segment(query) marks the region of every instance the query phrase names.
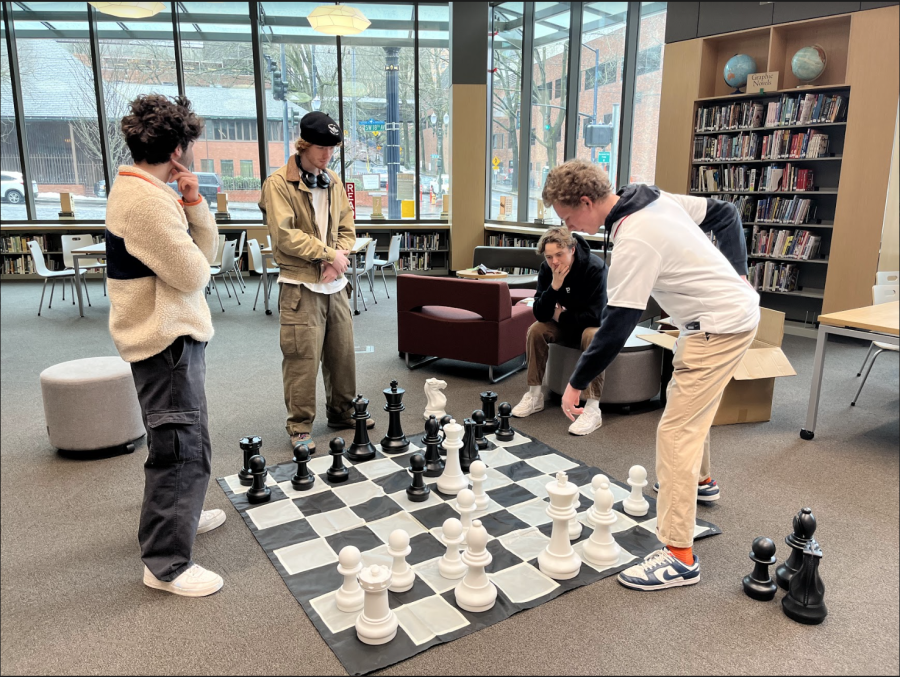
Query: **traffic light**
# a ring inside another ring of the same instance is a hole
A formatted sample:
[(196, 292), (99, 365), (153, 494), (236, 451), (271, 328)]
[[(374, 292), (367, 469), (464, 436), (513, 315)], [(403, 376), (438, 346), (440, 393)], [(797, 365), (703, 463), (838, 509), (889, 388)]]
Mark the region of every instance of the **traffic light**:
[(272, 75), (273, 79), (272, 83), (273, 99), (278, 100), (284, 100), (285, 96), (285, 84), (281, 78), (281, 70), (275, 70)]
[(299, 125), (301, 116), (299, 110), (292, 110), (291, 115), (290, 122), (293, 127)]
[(585, 147), (603, 147), (611, 144), (613, 136), (613, 129), (612, 125), (607, 125), (587, 124), (584, 129), (585, 137)]

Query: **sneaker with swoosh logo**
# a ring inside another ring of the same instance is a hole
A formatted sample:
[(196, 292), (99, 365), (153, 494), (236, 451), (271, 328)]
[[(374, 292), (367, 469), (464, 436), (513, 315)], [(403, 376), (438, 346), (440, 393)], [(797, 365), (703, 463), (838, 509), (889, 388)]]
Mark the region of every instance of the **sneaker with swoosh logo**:
[(692, 566), (686, 565), (672, 554), (668, 549), (662, 548), (651, 553), (645, 557), (644, 561), (623, 571), (618, 575), (617, 580), (623, 585), (633, 589), (650, 591), (695, 584), (700, 580), (699, 560), (695, 554)]

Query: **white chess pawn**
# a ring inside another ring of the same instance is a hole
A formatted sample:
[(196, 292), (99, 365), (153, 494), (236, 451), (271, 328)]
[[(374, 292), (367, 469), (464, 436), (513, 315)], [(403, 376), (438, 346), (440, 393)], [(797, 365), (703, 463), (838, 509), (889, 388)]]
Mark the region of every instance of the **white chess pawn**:
[(470, 465), (470, 479), (472, 483), (472, 489), (474, 496), (476, 511), (482, 511), (486, 510), (489, 504), (489, 498), (483, 488), (484, 481), (487, 479), (485, 462), (480, 461), (473, 461)]
[(604, 474), (597, 474), (592, 479), (591, 485), (592, 489), (592, 495), (594, 499), (594, 503), (587, 513), (586, 518), (588, 522), (592, 527), (596, 527), (598, 523), (597, 520), (598, 514), (596, 502), (597, 491), (604, 482), (608, 484), (609, 480)]
[(392, 574), (392, 582), (389, 588), (390, 592), (404, 592), (412, 588), (415, 581), (415, 574), (406, 560), (411, 551), (409, 544), (410, 538), (407, 532), (401, 528), (391, 532), (389, 537), (388, 554), (393, 557)]
[(487, 576), (484, 568), (492, 562), (492, 556), (486, 549), (488, 535), (480, 520), (474, 520), (469, 533), (469, 544), (461, 559), (468, 567), (468, 572), (460, 583), (456, 585), (455, 596), (457, 605), (464, 610), (477, 613), (489, 610), (495, 603), (497, 595), (497, 590), (495, 585)]
[(649, 509), (649, 503), (643, 495), (642, 490), (647, 484), (647, 472), (645, 468), (639, 465), (635, 465), (630, 468), (627, 482), (631, 487), (631, 494), (623, 502), (623, 508), (626, 513), (633, 516), (642, 516), (646, 515)]
[(438, 567), (441, 575), (447, 580), (454, 580), (464, 577), (468, 567), (461, 561), (459, 547), (463, 540), (462, 531), (462, 526), (459, 520), (455, 518), (449, 518), (443, 523), (442, 532), (442, 539), (447, 549), (445, 553), (438, 562)]
[(344, 577), (343, 585), (336, 592), (335, 599), (337, 608), (343, 612), (357, 612), (363, 609), (365, 594), (357, 579), (357, 575), (362, 570), (361, 555), (359, 549), (354, 546), (346, 546), (339, 552), (339, 563), (336, 571)]
[(558, 472), (555, 480), (546, 484), (546, 490), (550, 498), (550, 505), (547, 509), (547, 513), (553, 521), (550, 542), (538, 555), (539, 571), (556, 580), (568, 580), (578, 575), (582, 562), (570, 543), (568, 536), (568, 522), (576, 512), (572, 507), (573, 497), (579, 490), (575, 484), (569, 483), (565, 472)]
[(437, 488), (441, 493), (455, 496), (462, 490), (468, 488), (468, 480), (462, 472), (459, 455), (459, 450), (462, 446), (463, 426), (457, 424), (454, 419), (443, 427), (445, 438), (443, 445), (447, 452), (444, 470), (437, 481)]
[(580, 492), (576, 492), (573, 497), (572, 509), (575, 513), (568, 522), (568, 536), (571, 541), (578, 539), (581, 535), (583, 527), (581, 523), (577, 518), (577, 508), (580, 507)]
[(467, 543), (467, 535), (472, 523), (472, 515), (475, 511), (475, 496), (471, 489), (463, 489), (457, 494), (456, 508), (460, 515), (460, 520), (462, 528), (463, 545)]
[(615, 500), (607, 482), (601, 482), (594, 495), (594, 506), (596, 510), (595, 523), (595, 528), (588, 540), (584, 545), (583, 553), (585, 560), (593, 564), (604, 566), (611, 566), (617, 564), (622, 550), (611, 534), (611, 527), (618, 520), (612, 508)]
[(389, 606), (388, 589), (391, 584), (391, 571), (384, 565), (372, 565), (362, 569), (359, 574), (359, 582), (365, 594), (364, 609), (357, 619), (355, 626), (358, 638), (361, 642), (371, 645), (380, 645), (389, 642), (397, 635), (398, 620), (394, 612)]

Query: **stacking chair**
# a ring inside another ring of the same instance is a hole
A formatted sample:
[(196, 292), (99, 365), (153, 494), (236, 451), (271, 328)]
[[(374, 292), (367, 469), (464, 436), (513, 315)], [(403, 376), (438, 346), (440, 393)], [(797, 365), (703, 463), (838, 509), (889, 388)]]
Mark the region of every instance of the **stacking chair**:
[[(235, 265), (233, 274), (237, 279), (243, 293), (245, 286), (242, 276), (241, 267), (241, 262), (244, 251), (244, 248), (246, 236), (246, 230), (242, 230), (238, 242), (235, 257)], [(232, 279), (232, 287), (234, 285), (233, 278)]]
[(388, 266), (393, 267), (395, 279), (398, 274), (396, 264), (400, 257), (400, 247), (403, 235), (398, 234), (391, 236), (387, 259), (383, 260), (377, 258), (373, 260), (373, 266), (381, 272), (387, 296), (389, 298), (389, 294), (384, 273), (384, 268)]
[(222, 261), (223, 253), (227, 237), (223, 234), (219, 234), (219, 242), (216, 256), (212, 262), (211, 266), (217, 267), (221, 265)]
[(359, 279), (365, 275), (369, 281), (370, 291), (373, 295), (373, 300), (377, 305), (377, 298), (375, 297), (371, 274), (374, 268), (375, 252), (376, 240), (372, 239), (367, 246), (363, 266), (355, 268), (348, 268), (347, 271), (354, 283), (354, 293), (358, 293), (363, 302), (364, 309), (367, 310), (365, 299), (359, 286)]
[[(57, 279), (61, 279), (64, 286), (67, 280), (72, 282), (73, 286), (72, 291), (72, 303), (75, 304), (75, 295), (74, 280), (75, 274), (74, 269), (69, 269), (58, 271), (51, 271), (47, 266), (44, 258), (44, 254), (40, 245), (37, 241), (31, 240), (27, 244), (35, 266), (35, 270), (40, 277), (44, 278), (44, 283), (39, 307), (38, 316), (40, 316), (48, 279), (53, 281), (51, 288), (51, 295), (48, 305), (48, 309), (52, 307), (52, 299)], [(81, 269), (81, 274), (84, 275), (84, 269)], [(88, 297), (89, 306), (90, 301)]]
[[(62, 235), (61, 237), (63, 252), (63, 261), (67, 269), (74, 269), (74, 259), (71, 251), (94, 244), (92, 235), (86, 234), (81, 234), (79, 235)], [(79, 265), (80, 269), (101, 268), (103, 275), (103, 286), (104, 296), (106, 296), (106, 273), (107, 265), (105, 261), (101, 261), (97, 259), (89, 259), (81, 258)], [(82, 281), (87, 294), (86, 278), (83, 276)]]
[(876, 285), (896, 285), (900, 284), (900, 272), (896, 271), (881, 271), (876, 273)]
[[(868, 377), (872, 367), (878, 355), (885, 351), (898, 352), (898, 346), (880, 341), (873, 341), (870, 346), (863, 364), (857, 376), (861, 376), (865, 367), (865, 373), (858, 390), (850, 406), (855, 406), (859, 396)], [(896, 301), (900, 298), (900, 285), (894, 284), (886, 284), (873, 286), (873, 299), (874, 305)]]
[[(247, 242), (250, 255), (250, 261), (253, 271), (260, 275), (260, 278), (256, 295), (254, 302), (253, 310), (255, 311), (258, 300), (260, 290), (263, 286), (263, 275), (274, 275), (276, 280), (280, 272), (280, 268), (274, 267), (263, 269), (263, 258), (259, 244), (256, 239), (251, 239)], [(270, 295), (273, 284), (269, 284), (268, 288)]]
[[(228, 289), (228, 280), (226, 276), (234, 271), (235, 261), (235, 252), (237, 241), (233, 240), (226, 242), (222, 255), (222, 260), (221, 265), (211, 267), (211, 283), (216, 293), (223, 312), (224, 308), (215, 281), (216, 277), (221, 277), (230, 299), (231, 293)], [(234, 288), (235, 293), (234, 296), (237, 301), (238, 305), (242, 305)], [(234, 285), (232, 281), (232, 289)]]

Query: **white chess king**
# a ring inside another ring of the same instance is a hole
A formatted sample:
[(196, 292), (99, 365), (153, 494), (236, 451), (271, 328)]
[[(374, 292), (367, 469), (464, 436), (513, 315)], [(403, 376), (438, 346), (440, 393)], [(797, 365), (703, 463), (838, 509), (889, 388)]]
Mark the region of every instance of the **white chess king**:
[(576, 512), (573, 506), (573, 499), (580, 489), (573, 483), (569, 483), (565, 472), (558, 472), (555, 481), (548, 482), (546, 489), (550, 499), (550, 505), (547, 509), (547, 513), (553, 520), (550, 542), (538, 556), (539, 570), (554, 580), (568, 580), (578, 575), (581, 565), (581, 560), (571, 545), (568, 532), (570, 519), (575, 516)]
[(427, 402), (423, 416), (427, 421), (432, 414), (439, 420), (446, 415), (446, 397), (441, 391), (446, 388), (447, 384), (445, 381), (434, 378), (430, 378), (425, 381), (424, 390)]

